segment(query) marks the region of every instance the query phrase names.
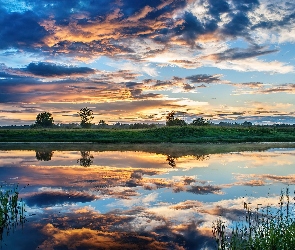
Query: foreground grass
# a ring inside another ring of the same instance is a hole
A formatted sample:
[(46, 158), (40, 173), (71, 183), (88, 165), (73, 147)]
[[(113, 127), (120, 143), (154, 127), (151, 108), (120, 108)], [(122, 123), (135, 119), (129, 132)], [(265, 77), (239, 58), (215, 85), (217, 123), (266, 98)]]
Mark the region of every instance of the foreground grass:
[(274, 210), (269, 207), (259, 210), (257, 207), (255, 212), (249, 208), (245, 202), (244, 207), (246, 211), (245, 223), (242, 222), (233, 228), (231, 232), (227, 232), (225, 224), (221, 220), (217, 220), (213, 225), (212, 232), (217, 244), (217, 250), (260, 250), (264, 249), (275, 250), (291, 250), (295, 249), (295, 224), (294, 211), (291, 211), (290, 205), (289, 190), (287, 189), (285, 195), (283, 192), (281, 195), (278, 209)]
[(108, 143), (157, 143), (161, 142), (184, 143), (215, 143), (254, 142), (295, 142), (295, 128), (276, 128), (252, 127), (248, 128), (240, 127), (216, 127), (212, 126), (208, 127), (184, 126), (186, 127), (167, 127), (147, 129), (87, 129), (18, 129), (0, 129), (0, 142), (85, 142)]

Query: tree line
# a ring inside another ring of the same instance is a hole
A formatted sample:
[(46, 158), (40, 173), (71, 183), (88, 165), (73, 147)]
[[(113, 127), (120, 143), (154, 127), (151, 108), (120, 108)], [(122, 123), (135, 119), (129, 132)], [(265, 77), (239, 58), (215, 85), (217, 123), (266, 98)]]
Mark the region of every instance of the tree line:
[[(38, 127), (50, 127), (54, 126), (54, 121), (53, 117), (51, 113), (47, 111), (39, 113), (36, 117), (36, 122), (31, 126), (35, 128)], [(81, 120), (80, 125), (83, 128), (90, 128), (92, 124), (92, 120), (94, 119), (93, 112), (92, 110), (86, 107), (79, 110), (78, 114), (79, 115)], [(105, 123), (102, 119), (100, 122), (101, 124)]]
[[(42, 127), (50, 127), (54, 126), (54, 121), (53, 117), (51, 113), (46, 111), (40, 113), (36, 116), (36, 120), (35, 122), (31, 127), (35, 128)], [(92, 110), (87, 107), (81, 109), (77, 112), (81, 120), (79, 125), (83, 128), (91, 128), (92, 124), (92, 120), (94, 119), (94, 115), (93, 110)], [(176, 111), (172, 111), (167, 114), (166, 119), (166, 126), (185, 126), (189, 124), (184, 120), (177, 117), (176, 116)], [(201, 117), (194, 120), (193, 121), (190, 125), (201, 126), (207, 126), (211, 124), (209, 120), (208, 120)], [(136, 129), (151, 128), (157, 126), (154, 124), (148, 124), (137, 123), (127, 126), (132, 129)], [(101, 127), (105, 127), (108, 125), (107, 124), (104, 120), (100, 120), (98, 124)], [(120, 124), (118, 126), (122, 124), (118, 123)]]

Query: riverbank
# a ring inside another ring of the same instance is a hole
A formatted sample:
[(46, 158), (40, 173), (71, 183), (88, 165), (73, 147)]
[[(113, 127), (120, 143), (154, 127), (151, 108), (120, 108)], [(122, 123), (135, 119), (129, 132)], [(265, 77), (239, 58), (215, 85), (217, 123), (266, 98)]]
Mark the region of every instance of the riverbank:
[(96, 143), (80, 143), (40, 142), (28, 142), (24, 143), (14, 142), (0, 142), (0, 150), (10, 151), (11, 150), (32, 150), (38, 152), (68, 151), (90, 151), (95, 152), (116, 151), (124, 152), (128, 151), (152, 153), (165, 155), (169, 155), (176, 158), (189, 155), (198, 157), (207, 155), (216, 154), (236, 152), (255, 151), (264, 151), (275, 148), (295, 148), (295, 142), (291, 142), (249, 143), (140, 143), (106, 143), (102, 144)]
[(280, 128), (258, 127), (215, 127), (211, 126), (207, 127), (186, 126), (184, 127), (167, 127), (147, 129), (60, 129), (0, 129), (0, 142), (83, 142), (87, 143), (91, 142), (96, 143), (161, 143), (165, 142), (176, 143), (231, 143), (254, 142), (295, 142), (295, 128)]

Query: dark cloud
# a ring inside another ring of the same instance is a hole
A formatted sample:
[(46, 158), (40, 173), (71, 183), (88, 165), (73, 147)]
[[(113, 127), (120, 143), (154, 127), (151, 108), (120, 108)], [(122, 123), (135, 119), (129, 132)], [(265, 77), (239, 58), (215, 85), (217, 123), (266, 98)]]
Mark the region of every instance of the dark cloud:
[(237, 60), (255, 57), (272, 53), (277, 52), (279, 51), (275, 49), (273, 50), (268, 50), (261, 46), (255, 45), (257, 46), (252, 46), (248, 48), (244, 49), (245, 48), (235, 48), (229, 49), (221, 53), (213, 54), (213, 55), (217, 57), (217, 60)]
[(194, 90), (195, 88), (196, 87), (188, 84), (184, 84), (183, 89), (187, 91)]
[(237, 9), (244, 12), (247, 12), (252, 10), (259, 5), (259, 1), (257, 0), (232, 0), (232, 1), (236, 8)]
[(59, 76), (72, 75), (76, 75), (91, 74), (95, 72), (96, 71), (92, 69), (87, 67), (78, 67), (59, 65), (54, 64), (50, 63), (41, 62), (37, 63), (31, 63), (26, 67), (25, 71), (26, 71), (35, 75), (40, 76), (48, 77)]
[(230, 7), (228, 2), (223, 0), (216, 1), (214, 0), (210, 0), (208, 1), (210, 5), (209, 6), (209, 13), (214, 17), (218, 19), (219, 19), (220, 15), (220, 14), (225, 13), (230, 11)]
[(233, 0), (233, 2), (234, 8), (229, 11), (230, 21), (223, 26), (221, 28), (222, 35), (235, 37), (240, 36), (247, 38), (245, 39), (250, 39), (249, 30), (250, 30), (252, 25), (250, 19), (249, 21), (248, 12), (254, 11), (253, 10), (260, 5), (258, 0)]
[(35, 46), (44, 46), (42, 41), (45, 36), (49, 34), (47, 32), (39, 23), (40, 19), (34, 12), (28, 11), (23, 13), (19, 13), (15, 12), (9, 13), (0, 10), (0, 49), (17, 48), (21, 48), (26, 49), (31, 48)]
[(198, 227), (203, 221), (196, 222), (194, 221), (180, 229), (180, 234), (178, 235), (179, 239), (177, 240), (182, 240), (184, 243), (184, 249), (212, 249), (216, 248), (216, 245), (214, 241), (212, 241), (212, 236), (210, 235), (202, 234), (200, 229), (198, 231)]
[(193, 83), (210, 83), (219, 82), (221, 81), (220, 77), (222, 76), (220, 75), (213, 75), (201, 74), (197, 74), (199, 75), (194, 75), (186, 77), (186, 79), (190, 80)]
[(185, 12), (184, 16), (182, 17), (184, 22), (180, 25), (174, 29), (174, 31), (177, 36), (181, 36), (181, 40), (183, 40), (188, 44), (192, 46), (194, 46), (199, 35), (202, 35), (207, 33), (211, 33), (217, 30), (218, 26), (216, 21), (214, 20), (210, 20), (205, 23), (201, 22), (198, 18), (191, 13), (189, 12)]
[(208, 185), (206, 186), (191, 186), (188, 190), (187, 188), (187, 192), (192, 192), (190, 193), (205, 195), (203, 194), (218, 193), (221, 191), (221, 188), (219, 187)]
[(226, 24), (222, 27), (222, 33), (227, 36), (234, 36), (232, 37), (241, 36), (246, 37), (250, 36), (248, 34), (250, 26), (250, 21), (246, 13), (242, 12), (238, 12), (232, 16), (232, 19)]
[(101, 17), (108, 13), (112, 12), (116, 7), (115, 0), (105, 1), (107, 0), (97, 0), (95, 1), (91, 0), (73, 1), (69, 1), (61, 0), (63, 1), (53, 0), (49, 4), (47, 0), (27, 0), (26, 2), (28, 3), (35, 13), (44, 18), (47, 18), (51, 16), (56, 20), (57, 24), (68, 25), (70, 18), (74, 15), (82, 15), (77, 19), (81, 22), (87, 23), (88, 19), (84, 17), (81, 13), (84, 14), (90, 18)]
[(91, 58), (93, 57), (97, 57), (101, 55), (114, 56), (116, 55), (118, 58), (123, 57), (123, 54), (129, 54), (131, 58), (135, 51), (122, 44), (118, 44), (114, 41), (108, 40), (110, 39), (106, 39), (101, 41), (81, 42), (73, 42), (65, 40), (59, 41), (55, 45), (51, 47), (49, 51), (54, 55), (60, 54), (62, 53), (66, 57), (68, 53), (72, 56), (82, 57), (87, 57)]
[[(154, 0), (135, 1), (131, 0), (113, 0), (53, 1), (49, 2), (45, 0), (26, 0), (23, 7), (15, 8), (16, 4), (2, 3), (3, 9), (0, 5), (0, 49), (17, 48), (27, 51), (34, 50), (36, 54), (43, 53), (47, 55), (61, 55), (80, 58), (94, 58), (101, 55), (105, 55), (118, 58), (141, 59), (143, 55), (139, 55), (131, 47), (132, 39), (150, 38), (156, 42), (168, 45), (176, 41), (193, 47), (197, 49), (201, 49), (197, 42), (200, 36), (216, 33), (217, 39), (229, 40), (228, 38), (240, 36), (251, 40), (249, 32), (257, 28), (269, 28), (282, 26), (292, 23), (295, 18), (295, 13), (286, 14), (278, 21), (260, 19), (254, 26), (249, 18), (249, 13), (254, 11), (260, 4), (258, 0), (221, 0), (217, 1), (208, 0), (207, 12), (205, 17), (197, 16), (184, 8), (192, 1), (186, 0), (158, 1)], [(143, 56), (151, 56), (165, 51), (167, 48), (152, 49), (147, 45)], [(244, 59), (249, 53), (226, 51)], [(220, 27), (221, 16), (226, 12), (228, 21)], [(175, 62), (189, 65), (194, 63), (187, 60), (176, 60)], [(294, 4), (287, 2), (284, 8), (292, 10)], [(269, 50), (256, 54), (259, 55), (270, 53), (275, 51)], [(268, 9), (276, 9), (270, 3)]]
[(67, 204), (82, 202), (88, 202), (92, 201), (96, 199), (96, 196), (88, 194), (88, 193), (77, 192), (55, 191), (44, 191), (46, 192), (37, 193), (31, 196), (27, 197), (24, 198), (24, 200), (28, 206), (36, 206), (40, 207)]

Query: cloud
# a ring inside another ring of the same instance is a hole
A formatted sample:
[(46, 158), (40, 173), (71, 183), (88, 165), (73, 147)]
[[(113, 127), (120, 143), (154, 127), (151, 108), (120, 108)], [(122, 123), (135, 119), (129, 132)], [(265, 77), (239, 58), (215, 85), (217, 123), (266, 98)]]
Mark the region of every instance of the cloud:
[[(277, 61), (265, 61), (259, 60), (255, 58), (247, 58), (243, 60), (239, 59), (240, 60), (236, 59), (232, 61), (217, 61), (216, 59), (216, 66), (221, 69), (228, 69), (235, 70), (243, 72), (252, 71), (265, 72), (285, 74), (294, 72), (294, 66), (290, 65), (287, 63), (285, 63)], [(210, 62), (207, 63), (211, 64)]]
[(187, 189), (187, 191), (195, 194), (203, 194), (201, 195), (207, 194), (214, 193), (216, 194), (221, 192), (221, 188), (219, 187), (209, 185), (207, 186), (191, 186), (191, 187)]
[(285, 176), (268, 174), (251, 174), (248, 176), (241, 174), (236, 174), (235, 178), (242, 182), (238, 182), (237, 184), (242, 185), (249, 184), (247, 185), (254, 186), (262, 186), (268, 184), (270, 184), (270, 182), (278, 182), (286, 184), (290, 184), (290, 185), (295, 183), (295, 175), (291, 174)]
[(39, 23), (41, 19), (35, 13), (31, 11), (27, 11), (23, 13), (11, 12), (13, 13), (8, 13), (2, 9), (0, 9), (0, 24), (1, 28), (0, 33), (0, 49), (18, 48), (22, 49), (29, 50), (35, 46), (42, 46), (46, 45), (42, 41), (48, 34), (46, 30)]
[(87, 67), (80, 67), (66, 66), (53, 64), (51, 63), (40, 62), (38, 63), (31, 63), (26, 67), (25, 72), (28, 72), (33, 74), (33, 75), (45, 77), (68, 76), (71, 75), (86, 75), (95, 73), (95, 70), (92, 69)]
[(233, 48), (226, 50), (221, 53), (213, 54), (209, 56), (215, 56), (217, 60), (223, 61), (224, 60), (238, 60), (255, 57), (268, 54), (271, 53), (278, 52), (278, 50), (277, 49), (271, 50), (266, 50), (264, 47), (256, 45), (245, 49), (243, 48)]
[(293, 94), (295, 91), (295, 84), (291, 83), (287, 84), (280, 84), (276, 85), (264, 84), (260, 82), (249, 82), (247, 83), (233, 83), (231, 84), (238, 88), (232, 92), (236, 95), (249, 94), (265, 94), (284, 93)]
[(51, 224), (48, 224), (41, 229), (48, 238), (37, 248), (42, 249), (55, 248), (61, 245), (71, 246), (72, 248), (79, 249), (79, 248), (86, 249), (117, 249), (121, 248), (126, 249), (153, 249), (158, 250), (163, 249), (170, 248), (170, 246), (177, 246), (177, 244), (171, 243), (160, 242), (150, 236), (151, 237), (133, 233), (121, 232), (105, 232), (97, 230), (85, 228), (60, 229)]
[(190, 80), (190, 82), (195, 83), (218, 83), (222, 81), (220, 78), (224, 75), (219, 74), (213, 75), (201, 74), (197, 74), (199, 75), (194, 75), (186, 77), (186, 79)]
[[(167, 59), (166, 63), (186, 68), (196, 68), (202, 66), (202, 58), (209, 56), (203, 52), (212, 45), (206, 41), (215, 41), (218, 47), (222, 46), (221, 42), (229, 42), (235, 37), (243, 37), (250, 45), (249, 49), (229, 48), (211, 54), (221, 60), (235, 60), (265, 55), (277, 51), (265, 49), (265, 45), (254, 45), (253, 38), (260, 29), (270, 29), (265, 23), (271, 23), (271, 27), (288, 27), (293, 13), (287, 3), (282, 6), (280, 23), (275, 24), (272, 20), (266, 21), (268, 16), (275, 15), (271, 9), (271, 3), (260, 2), (256, 0), (246, 1), (228, 1), (222, 0), (217, 3), (211, 0), (199, 1), (172, 0), (166, 2), (142, 1), (138, 4), (127, 0), (118, 2), (114, 1), (104, 2), (102, 7), (96, 2), (86, 0), (74, 3), (55, 2), (49, 5), (44, 1), (37, 2), (32, 0), (29, 5), (25, 5), (17, 11), (14, 5), (5, 2), (6, 9), (2, 9), (3, 15), (2, 44), (2, 48), (19, 48), (49, 58), (62, 55), (78, 61), (93, 60), (103, 55), (118, 59), (127, 59), (133, 61), (133, 67), (140, 64), (137, 70), (153, 76), (157, 76), (157, 71), (148, 65), (144, 65), (144, 61)], [(181, 50), (180, 56), (172, 58), (158, 56), (167, 53), (173, 53)], [(37, 73), (44, 74), (40, 67), (45, 65), (29, 65), (34, 68), (38, 66)], [(222, 68), (226, 67), (212, 60), (210, 64)], [(268, 11), (265, 15), (261, 13), (264, 7)], [(72, 74), (72, 70), (68, 69), (67, 73)], [(261, 67), (252, 67), (252, 71)], [(9, 36), (8, 31), (12, 32), (13, 36)], [(14, 23), (12, 28), (7, 24)], [(287, 73), (282, 69), (279, 73)], [(274, 20), (278, 22), (278, 17)], [(253, 16), (254, 11), (257, 15)], [(265, 71), (271, 71), (264, 68)]]
[(85, 193), (79, 192), (51, 191), (47, 191), (45, 192), (37, 193), (28, 197), (25, 197), (24, 200), (28, 206), (48, 207), (49, 206), (68, 204), (82, 202), (82, 203), (89, 202), (90, 202), (96, 199), (96, 195), (92, 195)]

